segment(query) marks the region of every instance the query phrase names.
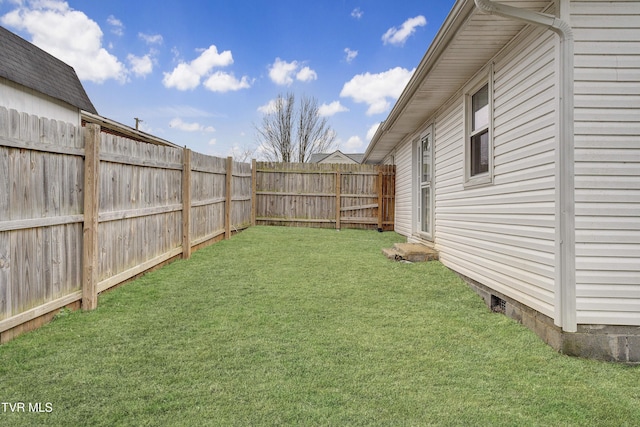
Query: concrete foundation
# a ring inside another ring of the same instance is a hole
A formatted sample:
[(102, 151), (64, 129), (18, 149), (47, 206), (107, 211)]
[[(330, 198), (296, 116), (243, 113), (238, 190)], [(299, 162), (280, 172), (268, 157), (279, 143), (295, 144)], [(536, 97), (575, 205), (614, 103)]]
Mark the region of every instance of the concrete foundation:
[(632, 364), (640, 364), (640, 327), (634, 326), (602, 325), (578, 325), (577, 332), (566, 332), (554, 324), (553, 319), (528, 307), (465, 276), (458, 274), (477, 294), (481, 296), (489, 308), (495, 311), (503, 312), (507, 316), (521, 323), (534, 332), (546, 343), (559, 352), (572, 356)]

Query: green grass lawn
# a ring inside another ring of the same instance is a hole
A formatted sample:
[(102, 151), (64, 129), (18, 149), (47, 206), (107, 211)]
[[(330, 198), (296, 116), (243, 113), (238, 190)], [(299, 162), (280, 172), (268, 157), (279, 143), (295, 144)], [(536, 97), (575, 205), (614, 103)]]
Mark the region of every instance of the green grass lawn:
[[(189, 261), (178, 261), (100, 297), (97, 311), (65, 313), (47, 326), (0, 346), (0, 402), (27, 404), (26, 412), (13, 413), (0, 404), (0, 425), (131, 426), (160, 425), (300, 425), (304, 426), (397, 425), (631, 426), (640, 424), (640, 368), (568, 357), (556, 353), (520, 324), (486, 308), (481, 299), (450, 271), (437, 262), (413, 264), (389, 262), (380, 250), (402, 240), (397, 234), (352, 230), (342, 231), (276, 227), (253, 227), (232, 238), (196, 252)], [(28, 404), (39, 402), (51, 412), (29, 413)]]

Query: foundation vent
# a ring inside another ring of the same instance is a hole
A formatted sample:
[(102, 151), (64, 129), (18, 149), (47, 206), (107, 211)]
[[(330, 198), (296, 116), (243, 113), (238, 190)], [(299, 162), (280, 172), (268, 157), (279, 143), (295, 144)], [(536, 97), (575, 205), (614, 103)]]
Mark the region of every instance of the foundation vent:
[(506, 310), (506, 301), (497, 296), (493, 295), (491, 295), (491, 309), (493, 312), (505, 314)]

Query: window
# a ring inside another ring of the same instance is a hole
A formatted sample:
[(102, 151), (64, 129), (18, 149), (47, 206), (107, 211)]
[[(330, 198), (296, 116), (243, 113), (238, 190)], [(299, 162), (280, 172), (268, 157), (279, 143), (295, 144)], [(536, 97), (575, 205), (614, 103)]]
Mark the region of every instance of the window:
[(413, 155), (412, 156), (412, 171), (413, 177), (411, 181), (413, 194), (412, 201), (412, 235), (419, 240), (433, 240), (434, 198), (433, 188), (434, 182), (434, 154), (433, 125), (429, 125), (412, 142)]
[(488, 172), (489, 166), (489, 132), (488, 128), (489, 122), (488, 85), (485, 85), (477, 92), (472, 97), (472, 122), (470, 138), (470, 175), (471, 177)]
[(482, 81), (477, 79), (465, 97), (466, 131), (465, 156), (465, 183), (469, 186), (492, 183), (492, 116), (491, 83), (487, 82), (485, 73), (479, 74), (485, 77)]

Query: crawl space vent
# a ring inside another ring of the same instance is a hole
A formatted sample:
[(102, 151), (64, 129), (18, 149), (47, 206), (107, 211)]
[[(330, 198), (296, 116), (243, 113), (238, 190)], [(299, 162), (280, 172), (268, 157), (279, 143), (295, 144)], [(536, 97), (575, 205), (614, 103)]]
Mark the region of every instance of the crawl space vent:
[(491, 295), (491, 310), (494, 312), (500, 313), (504, 314), (506, 311), (506, 301), (497, 296), (493, 295)]

